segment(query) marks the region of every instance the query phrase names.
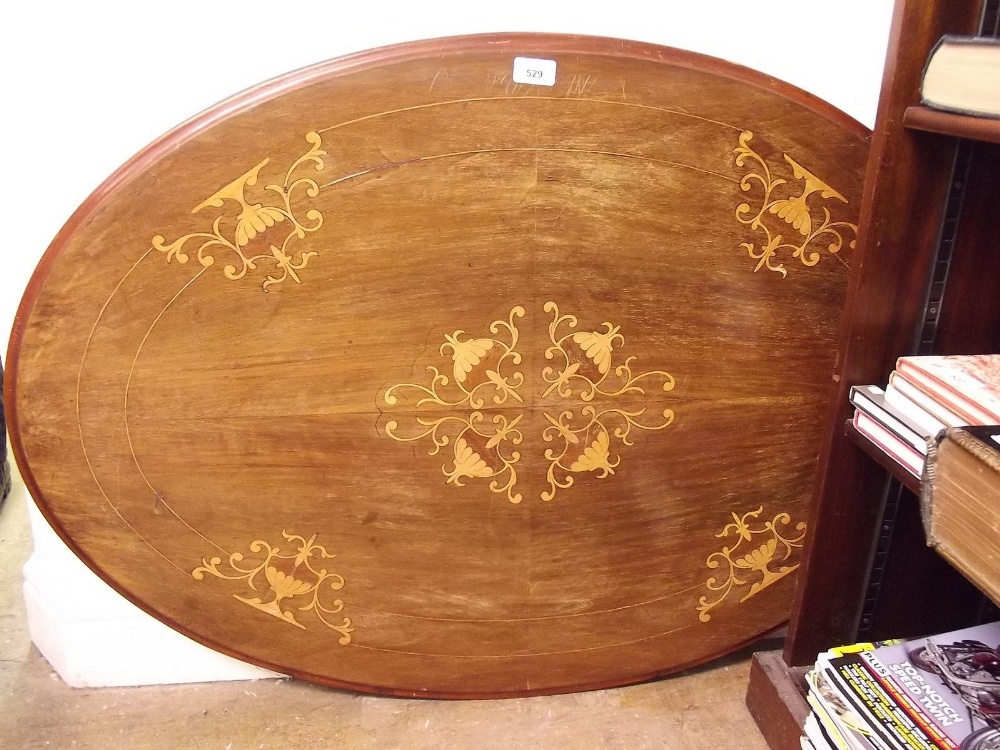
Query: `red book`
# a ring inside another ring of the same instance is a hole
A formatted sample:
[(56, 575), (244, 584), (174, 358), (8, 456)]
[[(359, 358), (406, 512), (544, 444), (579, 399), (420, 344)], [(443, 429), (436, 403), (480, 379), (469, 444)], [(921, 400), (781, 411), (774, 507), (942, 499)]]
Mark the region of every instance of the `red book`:
[(859, 409), (855, 413), (853, 422), (858, 431), (870, 440), (891, 458), (904, 467), (917, 478), (921, 477), (925, 459), (917, 450)]
[(908, 381), (972, 424), (1000, 424), (1000, 354), (979, 354), (973, 355), (917, 356), (898, 358), (896, 369)]

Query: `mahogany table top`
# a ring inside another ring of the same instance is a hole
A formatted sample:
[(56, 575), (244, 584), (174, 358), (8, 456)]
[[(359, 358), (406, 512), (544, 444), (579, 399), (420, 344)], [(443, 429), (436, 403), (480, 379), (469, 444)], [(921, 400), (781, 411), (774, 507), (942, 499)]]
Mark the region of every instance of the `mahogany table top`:
[(187, 122), (139, 154), (94, 192), (54, 240), (25, 293), (10, 346), (6, 392), (13, 448), (30, 488), (48, 520), (88, 565), (138, 605), (197, 641), (269, 668), (330, 685), (402, 695), (470, 697), (547, 693), (630, 683), (704, 662), (748, 643), (786, 619), (809, 518), (809, 501), (858, 215), (868, 131), (828, 105), (762, 74), (689, 53), (619, 40), (538, 35), (493, 35), (418, 42), (336, 60), (266, 83)]

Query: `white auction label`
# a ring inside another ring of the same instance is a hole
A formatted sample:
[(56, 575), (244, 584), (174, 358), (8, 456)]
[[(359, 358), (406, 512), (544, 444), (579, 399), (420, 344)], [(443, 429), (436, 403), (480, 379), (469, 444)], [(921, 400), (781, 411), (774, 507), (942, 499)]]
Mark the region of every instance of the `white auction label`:
[(520, 57), (514, 57), (512, 80), (516, 83), (547, 86), (554, 86), (556, 79), (556, 69), (557, 65), (555, 60)]

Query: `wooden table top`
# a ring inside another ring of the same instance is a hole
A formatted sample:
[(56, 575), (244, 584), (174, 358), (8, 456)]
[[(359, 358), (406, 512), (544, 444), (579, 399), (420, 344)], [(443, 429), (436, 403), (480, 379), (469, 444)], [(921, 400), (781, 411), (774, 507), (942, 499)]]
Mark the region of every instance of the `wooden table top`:
[(330, 685), (401, 695), (472, 697), (549, 693), (630, 683), (705, 662), (748, 643), (785, 620), (809, 520), (809, 501), (859, 209), (868, 132), (832, 107), (763, 75), (695, 54), (618, 40), (542, 35), (494, 35), (435, 40), (372, 51), (299, 71), (226, 101), (168, 134), (126, 164), (87, 200), (52, 243), (25, 293), (9, 348), (6, 393), (13, 448), (34, 497), (59, 534), (106, 581), (162, 621), (211, 647), (272, 669)]

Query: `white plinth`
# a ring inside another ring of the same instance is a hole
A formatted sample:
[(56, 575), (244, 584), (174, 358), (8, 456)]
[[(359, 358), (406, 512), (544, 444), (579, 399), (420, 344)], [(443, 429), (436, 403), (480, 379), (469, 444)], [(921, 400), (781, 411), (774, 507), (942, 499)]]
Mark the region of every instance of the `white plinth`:
[(144, 612), (118, 594), (77, 558), (47, 523), (21, 483), (15, 482), (9, 502), (18, 502), (20, 492), (27, 504), (35, 549), (24, 567), (23, 590), (29, 630), (33, 643), (65, 682), (72, 687), (106, 687), (273, 678), (282, 676), (214, 651), (183, 636)]

